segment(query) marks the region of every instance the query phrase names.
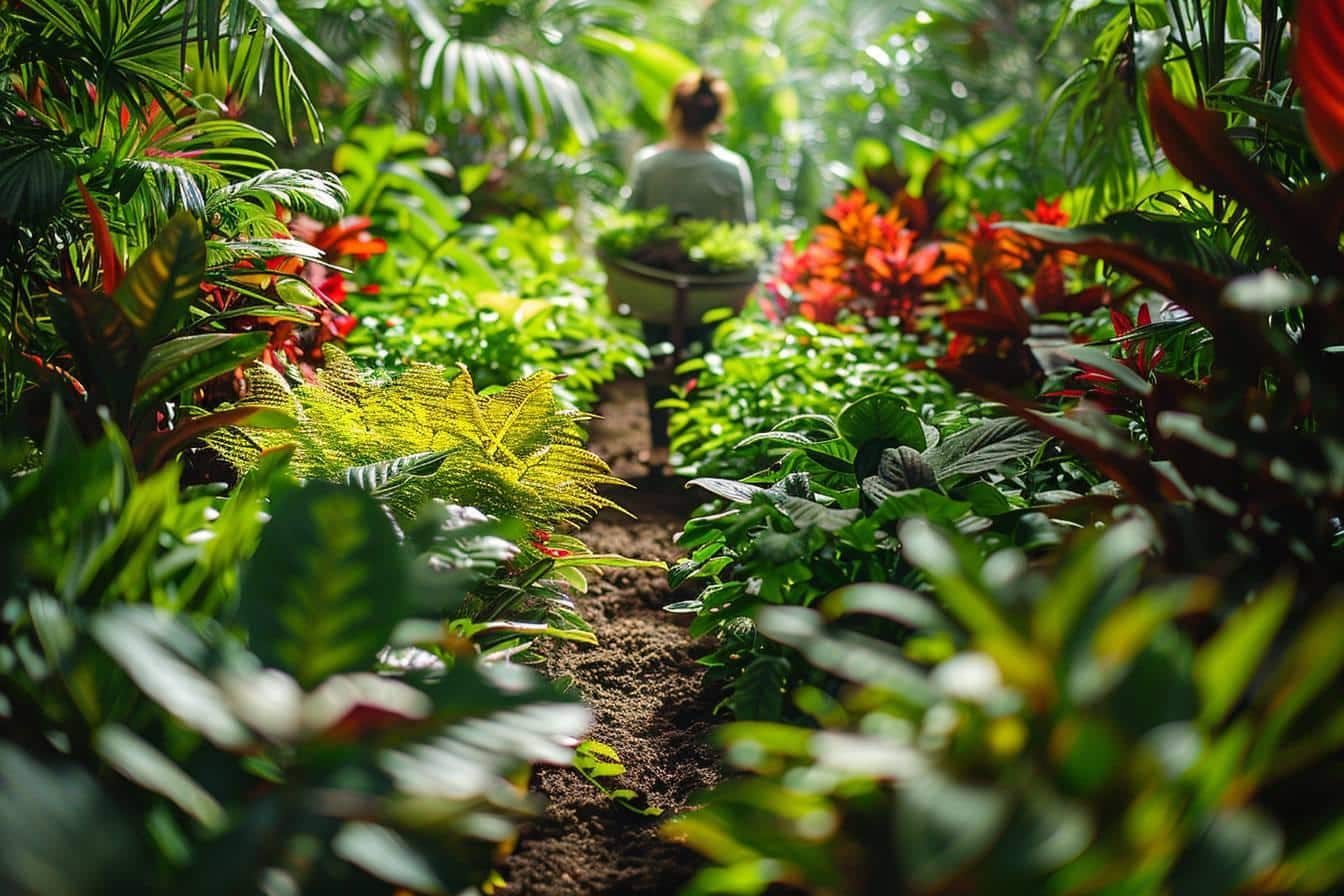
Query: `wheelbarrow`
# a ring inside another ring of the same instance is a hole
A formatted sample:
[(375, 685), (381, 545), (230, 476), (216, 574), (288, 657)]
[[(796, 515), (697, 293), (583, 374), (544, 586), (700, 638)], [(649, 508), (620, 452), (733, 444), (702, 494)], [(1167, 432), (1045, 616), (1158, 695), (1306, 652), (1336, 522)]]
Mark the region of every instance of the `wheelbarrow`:
[(679, 363), (684, 348), (687, 329), (707, 312), (717, 308), (729, 308), (739, 312), (758, 281), (758, 271), (754, 268), (718, 275), (688, 275), (654, 268), (599, 251), (597, 256), (607, 276), (607, 293), (614, 308), (627, 307), (631, 316), (641, 321), (669, 326), (674, 353), (674, 363)]

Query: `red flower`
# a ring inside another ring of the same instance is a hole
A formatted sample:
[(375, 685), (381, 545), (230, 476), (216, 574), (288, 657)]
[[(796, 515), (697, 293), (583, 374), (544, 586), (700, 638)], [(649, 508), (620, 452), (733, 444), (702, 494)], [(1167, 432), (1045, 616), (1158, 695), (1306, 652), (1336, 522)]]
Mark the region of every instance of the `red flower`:
[[(1088, 401), (1100, 406), (1108, 413), (1118, 414), (1133, 410), (1137, 404), (1137, 396), (1132, 395), (1115, 376), (1085, 363), (1079, 363), (1080, 372), (1073, 378), (1078, 387), (1050, 393), (1052, 397), (1072, 398)], [(1151, 380), (1165, 355), (1162, 347), (1155, 347), (1150, 353), (1147, 339), (1120, 343), (1118, 360), (1146, 380)], [(1117, 310), (1111, 310), (1111, 320), (1117, 337), (1122, 337), (1136, 329), (1151, 325), (1150, 308), (1145, 304), (1139, 310), (1136, 322)]]
[(1030, 221), (1044, 225), (1064, 227), (1069, 223), (1070, 218), (1067, 212), (1062, 209), (1063, 196), (1051, 201), (1041, 198), (1037, 199), (1034, 210), (1026, 210), (1025, 217)]

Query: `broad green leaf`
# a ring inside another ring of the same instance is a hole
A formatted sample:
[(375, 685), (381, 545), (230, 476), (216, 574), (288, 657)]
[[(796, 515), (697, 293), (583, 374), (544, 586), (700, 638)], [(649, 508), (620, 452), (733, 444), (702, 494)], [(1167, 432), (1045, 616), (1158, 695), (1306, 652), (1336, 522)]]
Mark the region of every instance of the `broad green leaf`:
[(1010, 877), (1047, 874), (1073, 860), (1087, 848), (1093, 837), (1095, 825), (1087, 810), (1081, 805), (1063, 799), (1038, 782), (1034, 782), (1016, 807), (1003, 835), (995, 843), (989, 859), (990, 866)]
[(750, 503), (756, 495), (765, 491), (762, 487), (736, 481), (716, 478), (700, 478), (691, 480), (686, 483), (687, 488), (695, 486), (703, 488), (719, 497), (725, 498), (735, 503)]
[(909, 409), (909, 402), (898, 396), (885, 393), (878, 393), (863, 397), (845, 407), (836, 417), (836, 426), (841, 435), (858, 449), (871, 440), (888, 440), (923, 451), (927, 444), (919, 416)]
[(406, 583), (406, 565), (395, 534), (383, 509), (374, 499), (355, 489), (314, 481), (284, 494), (275, 504), (255, 555), (243, 570), (240, 592), (239, 614), (251, 637), (250, 647), (265, 663), (291, 673), (305, 689), (312, 689), (332, 674), (371, 668), (378, 650), (387, 644), (397, 623), (410, 613)]
[(1005, 417), (982, 422), (943, 440), (939, 445), (925, 452), (924, 457), (932, 467), (940, 480), (953, 475), (970, 475), (989, 472), (1007, 463), (1032, 455), (1046, 439), (1045, 435), (1033, 429), (1030, 424), (1016, 417)]
[(138, 409), (149, 408), (220, 375), (228, 372), (257, 357), (266, 346), (271, 336), (267, 331), (245, 333), (214, 333), (180, 337), (156, 345), (149, 352), (141, 368), (136, 387), (135, 401)]
[(180, 767), (147, 741), (121, 725), (111, 725), (98, 730), (94, 736), (94, 746), (100, 756), (114, 769), (138, 785), (164, 796), (209, 829), (218, 829), (226, 820), (224, 809), (213, 797), (183, 771)]
[(1287, 857), (1284, 863), (1286, 877), (1295, 883), (1298, 892), (1322, 894), (1336, 892), (1340, 884), (1344, 882), (1344, 818), (1340, 818), (1329, 825), (1316, 836)]
[(825, 506), (814, 501), (790, 495), (783, 495), (774, 498), (774, 503), (799, 527), (813, 526), (829, 532), (839, 531), (859, 519), (862, 513), (856, 509), (843, 509)]
[(338, 856), (390, 885), (436, 896), (449, 893), (432, 866), (418, 851), (399, 834), (383, 826), (361, 821), (351, 821), (341, 828), (332, 841), (332, 851)]
[(1227, 809), (1214, 816), (1182, 854), (1169, 878), (1171, 896), (1220, 896), (1237, 892), (1256, 875), (1270, 868), (1278, 861), (1283, 849), (1283, 834), (1272, 820), (1254, 811), (1243, 809)]
[(1011, 805), (1006, 793), (988, 787), (963, 784), (931, 771), (908, 782), (900, 790), (896, 818), (895, 843), (903, 868), (913, 883), (921, 888), (935, 888), (952, 877), (987, 849), (1007, 818)]
[(762, 634), (801, 652), (811, 664), (843, 679), (886, 690), (915, 706), (929, 706), (937, 699), (937, 693), (921, 671), (902, 656), (898, 648), (873, 638), (846, 631), (829, 632), (816, 612), (801, 607), (765, 606), (757, 614), (757, 624)]
[(1336, 597), (1312, 615), (1303, 625), (1280, 661), (1269, 692), (1260, 698), (1266, 715), (1255, 747), (1253, 767), (1261, 768), (1268, 763), (1296, 718), (1336, 679), (1344, 665), (1344, 601)]
[(1195, 661), (1194, 672), (1201, 696), (1202, 708), (1200, 719), (1203, 724), (1211, 726), (1221, 721), (1241, 697), (1246, 686), (1256, 672), (1292, 602), (1295, 587), (1291, 579), (1280, 579), (1253, 597), (1235, 612), (1200, 650)]
[(852, 614), (872, 615), (892, 620), (919, 632), (952, 630), (952, 625), (945, 615), (925, 596), (905, 588), (883, 583), (861, 583), (842, 587), (828, 594), (819, 605), (821, 610), (829, 619)]
[(250, 743), (250, 734), (229, 710), (223, 692), (200, 670), (208, 655), (206, 646), (197, 635), (170, 615), (139, 607), (119, 607), (96, 616), (91, 627), (94, 638), (121, 666), (143, 692), (189, 728), (199, 732), (222, 749), (241, 749)]
[(1050, 655), (1057, 656), (1067, 641), (1084, 610), (1096, 599), (1098, 589), (1113, 578), (1120, 569), (1154, 545), (1155, 534), (1150, 525), (1137, 519), (1113, 525), (1099, 536), (1083, 538), (1076, 542), (1037, 604), (1031, 621), (1036, 639)]

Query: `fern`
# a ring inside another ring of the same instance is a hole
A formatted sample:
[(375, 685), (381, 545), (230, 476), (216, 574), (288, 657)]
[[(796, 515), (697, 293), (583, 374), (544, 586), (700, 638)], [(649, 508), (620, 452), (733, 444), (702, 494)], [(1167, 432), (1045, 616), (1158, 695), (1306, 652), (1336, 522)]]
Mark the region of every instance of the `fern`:
[(432, 497), (477, 508), (495, 516), (519, 519), (544, 532), (581, 523), (602, 508), (620, 508), (598, 492), (603, 485), (624, 485), (600, 458), (583, 448), (582, 413), (561, 408), (553, 393), (554, 374), (536, 373), (489, 396), (479, 396), (466, 369), (450, 379), (439, 366), (417, 363), (386, 383), (370, 382), (344, 353), (327, 346), (327, 365), (315, 382), (292, 388), (270, 368), (258, 365), (249, 372), (249, 403), (285, 409), (299, 420), (298, 428), (281, 433), (245, 427), (218, 432), (207, 440), (240, 473), (251, 469), (265, 450), (292, 443), (296, 446), (291, 470), (305, 478), (344, 482), (348, 469), (382, 463), (422, 452), (443, 452), (443, 464), (427, 476), (406, 477), (389, 499), (397, 509), (412, 512)]

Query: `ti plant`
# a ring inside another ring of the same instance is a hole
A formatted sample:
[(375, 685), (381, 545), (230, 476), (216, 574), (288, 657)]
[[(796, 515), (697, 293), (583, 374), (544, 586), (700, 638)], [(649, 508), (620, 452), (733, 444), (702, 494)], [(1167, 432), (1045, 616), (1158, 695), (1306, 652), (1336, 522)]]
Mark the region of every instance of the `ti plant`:
[(1149, 111), (1159, 140), (1173, 165), (1193, 180), (1236, 202), (1242, 216), (1265, 228), (1285, 269), (1230, 278), (1195, 259), (1172, 258), (1159, 248), (1114, 237), (1105, 227), (1073, 230), (1017, 225), (1039, 239), (1104, 261), (1180, 307), (1177, 318), (1130, 329), (1123, 338), (1129, 347), (1195, 336), (1210, 344), (1213, 362), (1206, 377), (1154, 371), (1151, 364), (1112, 360), (1107, 368), (1109, 392), (1130, 397), (1143, 444), (1086, 405), (1064, 418), (1043, 413), (984, 381), (973, 386), (980, 394), (1001, 400), (1042, 431), (1059, 439), (1122, 487), (1116, 501), (1143, 505), (1160, 524), (1169, 563), (1186, 570), (1220, 569), (1228, 576), (1259, 584), (1286, 563), (1299, 571), (1304, 599), (1313, 600), (1344, 575), (1339, 521), (1344, 503), (1344, 432), (1340, 428), (1344, 375), (1337, 346), (1344, 341), (1344, 322), (1337, 290), (1344, 263), (1339, 244), (1344, 175), (1337, 172), (1321, 183), (1289, 190), (1240, 152), (1216, 112), (1179, 103), (1159, 69), (1148, 80)]
[[(1344, 654), (1344, 598), (1336, 590), (1304, 620), (1291, 620), (1295, 581), (1284, 576), (1254, 594), (1215, 636), (1198, 646), (1184, 630), (1184, 619), (1219, 588), (1210, 577), (1147, 581), (1145, 556), (1156, 544), (1149, 524), (1133, 520), (1078, 535), (1049, 569), (1011, 548), (987, 554), (920, 521), (899, 530), (906, 556), (932, 587), (928, 594), (877, 583), (838, 588), (811, 607), (767, 606), (756, 616), (761, 635), (798, 651), (831, 684), (794, 690), (792, 699), (810, 726), (738, 721), (718, 735), (729, 761), (745, 774), (719, 786), (704, 806), (672, 821), (665, 830), (712, 860), (687, 894), (760, 894), (776, 883), (810, 893), (1197, 894), (1333, 893), (1344, 883), (1336, 768)], [(933, 663), (923, 640), (943, 642), (945, 659)]]
[[(112, 254), (106, 255), (101, 287), (93, 290), (68, 280), (56, 286), (49, 303), (50, 318), (73, 362), (69, 368), (25, 351), (18, 356), (32, 380), (56, 392), (88, 438), (99, 434), (102, 414), (131, 441), (138, 469), (146, 471), (160, 467), (194, 439), (222, 426), (249, 421), (256, 427), (293, 424), (284, 414), (261, 408), (243, 408), (173, 421), (166, 413), (180, 409), (179, 399), (201, 384), (258, 356), (267, 344), (268, 333), (204, 333), (171, 337), (187, 320), (200, 294), (206, 259), (206, 246), (199, 222), (185, 211), (174, 217), (124, 274)], [(46, 397), (34, 391), (32, 399)]]

